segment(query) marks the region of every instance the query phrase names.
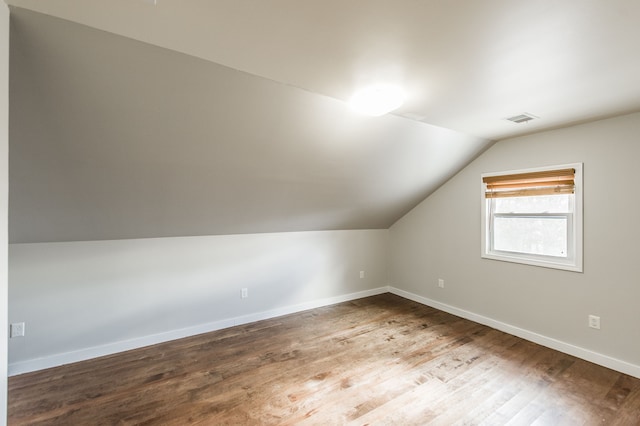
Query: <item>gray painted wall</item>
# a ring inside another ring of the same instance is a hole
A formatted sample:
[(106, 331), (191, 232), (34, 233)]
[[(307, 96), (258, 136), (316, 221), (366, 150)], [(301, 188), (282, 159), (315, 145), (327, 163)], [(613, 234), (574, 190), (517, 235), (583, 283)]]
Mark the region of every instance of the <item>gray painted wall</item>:
[[(640, 277), (639, 247), (640, 229), (637, 214), (640, 209), (640, 199), (637, 195), (640, 122), (640, 114), (634, 114), (502, 141), (496, 144), (390, 228), (390, 284), (405, 291), (633, 364), (640, 365)], [(484, 259), (480, 258), (481, 205), (480, 176), (482, 172), (493, 172), (567, 163), (584, 162), (584, 274)], [(600, 331), (586, 327), (588, 314), (600, 315), (602, 323)], [(445, 279), (445, 289), (437, 288), (437, 278)]]
[[(637, 255), (640, 227), (634, 220), (640, 201), (633, 195), (635, 187), (634, 164), (640, 152), (636, 137), (640, 132), (640, 113), (499, 142), (388, 230), (333, 231), (56, 243), (10, 244), (10, 321), (26, 321), (27, 337), (10, 341), (10, 373), (27, 371), (253, 320), (381, 291), (388, 283), (406, 294), (416, 295), (602, 355), (630, 364), (634, 372), (640, 364), (640, 322)], [(480, 173), (567, 163), (584, 162), (584, 274), (480, 259)], [(602, 317), (602, 329), (598, 331), (586, 327), (589, 313)], [(612, 189), (598, 179), (611, 175), (618, 184)], [(250, 299), (239, 299), (242, 286), (250, 288)], [(445, 278), (445, 289), (437, 288), (437, 278)], [(359, 270), (366, 270), (366, 279), (359, 279)]]
[(17, 8), (12, 10), (11, 57), (10, 242), (18, 243), (76, 241), (345, 229), (385, 229), (486, 148), (491, 142), (454, 131), (394, 116), (364, 117), (351, 112), (343, 102), (183, 54), (62, 20)]
[(0, 2), (0, 424), (6, 424), (7, 408), (7, 334), (8, 328), (7, 317), (8, 302), (7, 297), (7, 256), (8, 234), (8, 176), (9, 92), (9, 10), (4, 2)]
[[(26, 322), (26, 337), (11, 339), (9, 347), (10, 374), (73, 361), (276, 315), (347, 299), (354, 293), (361, 296), (387, 284), (388, 230), (354, 230), (125, 240), (82, 242), (20, 244), (10, 245), (10, 322)], [(249, 298), (241, 299), (241, 288), (249, 288)], [(365, 271), (365, 277), (360, 279), (360, 271)]]

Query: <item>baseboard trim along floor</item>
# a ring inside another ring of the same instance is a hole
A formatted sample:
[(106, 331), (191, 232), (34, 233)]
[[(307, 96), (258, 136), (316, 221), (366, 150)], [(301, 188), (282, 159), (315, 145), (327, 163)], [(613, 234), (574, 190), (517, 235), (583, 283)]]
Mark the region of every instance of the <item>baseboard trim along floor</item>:
[(636, 365), (605, 355), (546, 336), (480, 315), (412, 293), (390, 286), (389, 292), (402, 297), (452, 314), (496, 329), (544, 346), (623, 373), (640, 379), (640, 366)]
[(446, 304), (390, 286), (342, 295), (227, 319), (124, 341), (116, 342), (65, 353), (11, 363), (8, 366), (8, 374), (12, 376), (113, 354), (217, 330), (316, 308), (389, 292), (396, 295), (443, 311), (496, 329), (547, 347), (635, 377), (640, 379), (640, 366), (636, 365), (549, 337)]
[(91, 359), (165, 342), (223, 329), (238, 325), (241, 325), (316, 308), (389, 292), (389, 288), (385, 286), (374, 289), (321, 299), (308, 302), (250, 314), (165, 332), (124, 341), (120, 341), (69, 352), (44, 357), (9, 363), (8, 368), (8, 375), (12, 376)]

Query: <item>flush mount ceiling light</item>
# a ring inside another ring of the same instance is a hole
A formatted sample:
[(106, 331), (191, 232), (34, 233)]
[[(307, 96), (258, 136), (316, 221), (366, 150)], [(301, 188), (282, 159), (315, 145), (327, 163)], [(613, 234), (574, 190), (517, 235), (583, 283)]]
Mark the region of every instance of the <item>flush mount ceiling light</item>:
[(351, 99), (349, 104), (352, 109), (360, 114), (372, 116), (380, 116), (399, 108), (403, 103), (405, 99), (405, 93), (400, 87), (392, 85), (386, 85), (380, 84), (367, 87), (357, 92)]

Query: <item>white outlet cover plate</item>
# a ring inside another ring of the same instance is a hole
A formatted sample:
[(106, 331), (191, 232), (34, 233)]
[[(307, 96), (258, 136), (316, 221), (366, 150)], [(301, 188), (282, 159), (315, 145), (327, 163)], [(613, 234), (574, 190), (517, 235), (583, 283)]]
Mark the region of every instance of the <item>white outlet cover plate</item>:
[(19, 323), (12, 323), (10, 327), (10, 337), (23, 337), (25, 333), (25, 324), (26, 323), (23, 322)]
[(600, 329), (600, 317), (598, 316), (593, 315), (589, 315), (589, 327), (596, 329)]

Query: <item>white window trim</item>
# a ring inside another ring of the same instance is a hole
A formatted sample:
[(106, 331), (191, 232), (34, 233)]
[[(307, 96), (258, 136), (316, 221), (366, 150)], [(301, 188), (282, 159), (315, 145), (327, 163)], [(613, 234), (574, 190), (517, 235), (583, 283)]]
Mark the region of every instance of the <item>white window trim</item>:
[(491, 251), (488, 215), (489, 215), (485, 194), (486, 187), (481, 178), (481, 257), (487, 259), (517, 263), (576, 272), (583, 272), (583, 163), (578, 163), (567, 164), (492, 173), (483, 173), (480, 177), (495, 176), (561, 169), (570, 168), (575, 169), (575, 190), (573, 219), (568, 228), (568, 244), (573, 246), (574, 257), (564, 259), (546, 256), (528, 254)]

